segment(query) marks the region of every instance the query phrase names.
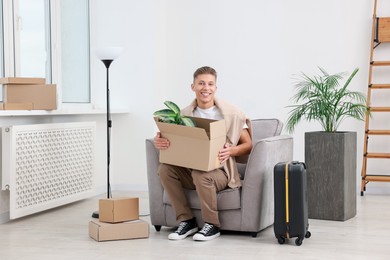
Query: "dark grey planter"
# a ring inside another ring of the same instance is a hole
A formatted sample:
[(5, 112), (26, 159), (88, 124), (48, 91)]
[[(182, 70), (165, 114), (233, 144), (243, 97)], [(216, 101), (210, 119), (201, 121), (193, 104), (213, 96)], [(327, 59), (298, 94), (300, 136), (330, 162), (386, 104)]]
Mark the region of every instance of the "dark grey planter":
[(307, 168), (307, 180), (308, 212), (309, 218), (316, 219), (344, 221), (356, 216), (356, 201), (357, 197), (356, 180), (356, 132), (336, 132), (332, 133), (326, 132), (307, 132), (305, 135), (305, 161)]

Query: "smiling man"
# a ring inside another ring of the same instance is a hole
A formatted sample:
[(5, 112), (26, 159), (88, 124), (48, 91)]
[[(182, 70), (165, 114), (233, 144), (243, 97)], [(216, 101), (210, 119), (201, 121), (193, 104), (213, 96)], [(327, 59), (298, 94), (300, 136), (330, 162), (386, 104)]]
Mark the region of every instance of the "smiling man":
[[(229, 188), (236, 188), (241, 186), (237, 168), (236, 161), (245, 162), (252, 148), (250, 121), (242, 111), (230, 104), (215, 97), (217, 90), (217, 73), (213, 68), (206, 66), (196, 70), (193, 76), (193, 82), (190, 87), (195, 94), (195, 100), (187, 107), (181, 111), (183, 115), (219, 120), (224, 119), (226, 123), (227, 134), (225, 144), (218, 153), (218, 158), (224, 167), (207, 172), (175, 166), (167, 164), (160, 164), (158, 172), (161, 182), (176, 213), (176, 218), (180, 223), (176, 231), (168, 235), (169, 240), (179, 240), (194, 234), (193, 239), (197, 241), (207, 241), (220, 236), (220, 223), (218, 214), (217, 199), (217, 192)], [(203, 222), (205, 223), (201, 230), (198, 229), (197, 222), (190, 209), (185, 194), (184, 189), (196, 190), (199, 197)], [(169, 140), (162, 138), (158, 132), (153, 142), (158, 150), (169, 149)]]

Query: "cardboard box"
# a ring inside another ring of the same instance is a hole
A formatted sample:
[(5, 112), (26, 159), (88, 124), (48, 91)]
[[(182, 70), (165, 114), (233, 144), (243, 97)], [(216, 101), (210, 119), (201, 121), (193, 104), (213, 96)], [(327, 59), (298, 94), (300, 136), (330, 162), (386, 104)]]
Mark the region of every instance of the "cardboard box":
[(173, 124), (158, 122), (158, 118), (154, 118), (163, 138), (164, 137), (170, 141), (170, 147), (165, 150), (161, 150), (159, 159), (161, 163), (165, 163), (204, 171), (209, 171), (221, 167), (218, 157), (219, 150), (222, 149), (226, 141), (226, 126), (224, 120), (214, 120), (201, 118), (191, 117), (196, 122), (196, 127), (191, 127)]
[(379, 17), (377, 23), (378, 23), (377, 32), (378, 33), (376, 37), (379, 39), (376, 39), (380, 42), (389, 42), (390, 40), (390, 17)]
[(38, 84), (45, 84), (45, 78), (34, 78), (16, 77), (7, 77), (3, 78), (0, 78), (0, 84)]
[(3, 109), (6, 110), (32, 110), (33, 108), (33, 103), (8, 103), (8, 102), (3, 104)]
[(100, 222), (96, 220), (91, 220), (89, 223), (89, 236), (95, 240), (101, 242), (99, 241), (119, 240), (128, 239), (145, 238), (149, 238), (149, 223), (142, 220), (136, 220), (127, 222), (117, 223), (111, 224), (113, 223), (108, 223)]
[(38, 110), (53, 110), (57, 108), (56, 101), (56, 84), (36, 85), (18, 85), (20, 84), (9, 85), (7, 84), (3, 86), (4, 90), (4, 99), (5, 103), (33, 103), (33, 108), (31, 109)]
[(99, 221), (103, 222), (114, 223), (135, 220), (139, 219), (139, 198), (117, 198), (113, 199), (99, 199)]

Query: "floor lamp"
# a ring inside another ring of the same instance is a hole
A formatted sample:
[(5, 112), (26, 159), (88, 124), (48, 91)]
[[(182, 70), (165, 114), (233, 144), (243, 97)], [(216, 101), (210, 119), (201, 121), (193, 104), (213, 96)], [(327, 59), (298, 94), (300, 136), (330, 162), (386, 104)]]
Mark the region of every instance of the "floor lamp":
[[(118, 47), (107, 47), (101, 48), (95, 51), (96, 55), (104, 64), (106, 68), (106, 123), (107, 131), (106, 129), (107, 139), (107, 199), (111, 198), (110, 175), (110, 145), (111, 129), (112, 125), (110, 109), (109, 80), (109, 68), (111, 64), (115, 59), (119, 57), (120, 53), (122, 52), (122, 48)], [(95, 211), (91, 216), (95, 218), (99, 218), (99, 212)]]

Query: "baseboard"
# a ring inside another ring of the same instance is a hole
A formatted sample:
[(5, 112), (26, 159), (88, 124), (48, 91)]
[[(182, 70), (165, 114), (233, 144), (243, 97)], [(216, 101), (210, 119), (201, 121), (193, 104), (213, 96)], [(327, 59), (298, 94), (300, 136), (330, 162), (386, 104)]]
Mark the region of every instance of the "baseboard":
[[(390, 195), (390, 184), (388, 188), (380, 187), (367, 187), (365, 193), (364, 191), (364, 195), (371, 195), (369, 194), (376, 195)], [(360, 189), (359, 191), (359, 196), (360, 194)]]
[[(366, 191), (363, 193), (366, 195), (372, 194), (373, 195), (390, 195), (390, 183), (386, 182), (370, 182), (366, 184)], [(358, 188), (358, 193), (360, 196), (361, 190), (361, 184), (360, 182), (357, 188)]]
[[(120, 184), (116, 185), (111, 185), (111, 190), (112, 192), (117, 191), (148, 191), (148, 186), (145, 184), (141, 185), (125, 184)], [(107, 187), (105, 186), (98, 186), (96, 189), (96, 193), (99, 194), (106, 193), (107, 191)]]

